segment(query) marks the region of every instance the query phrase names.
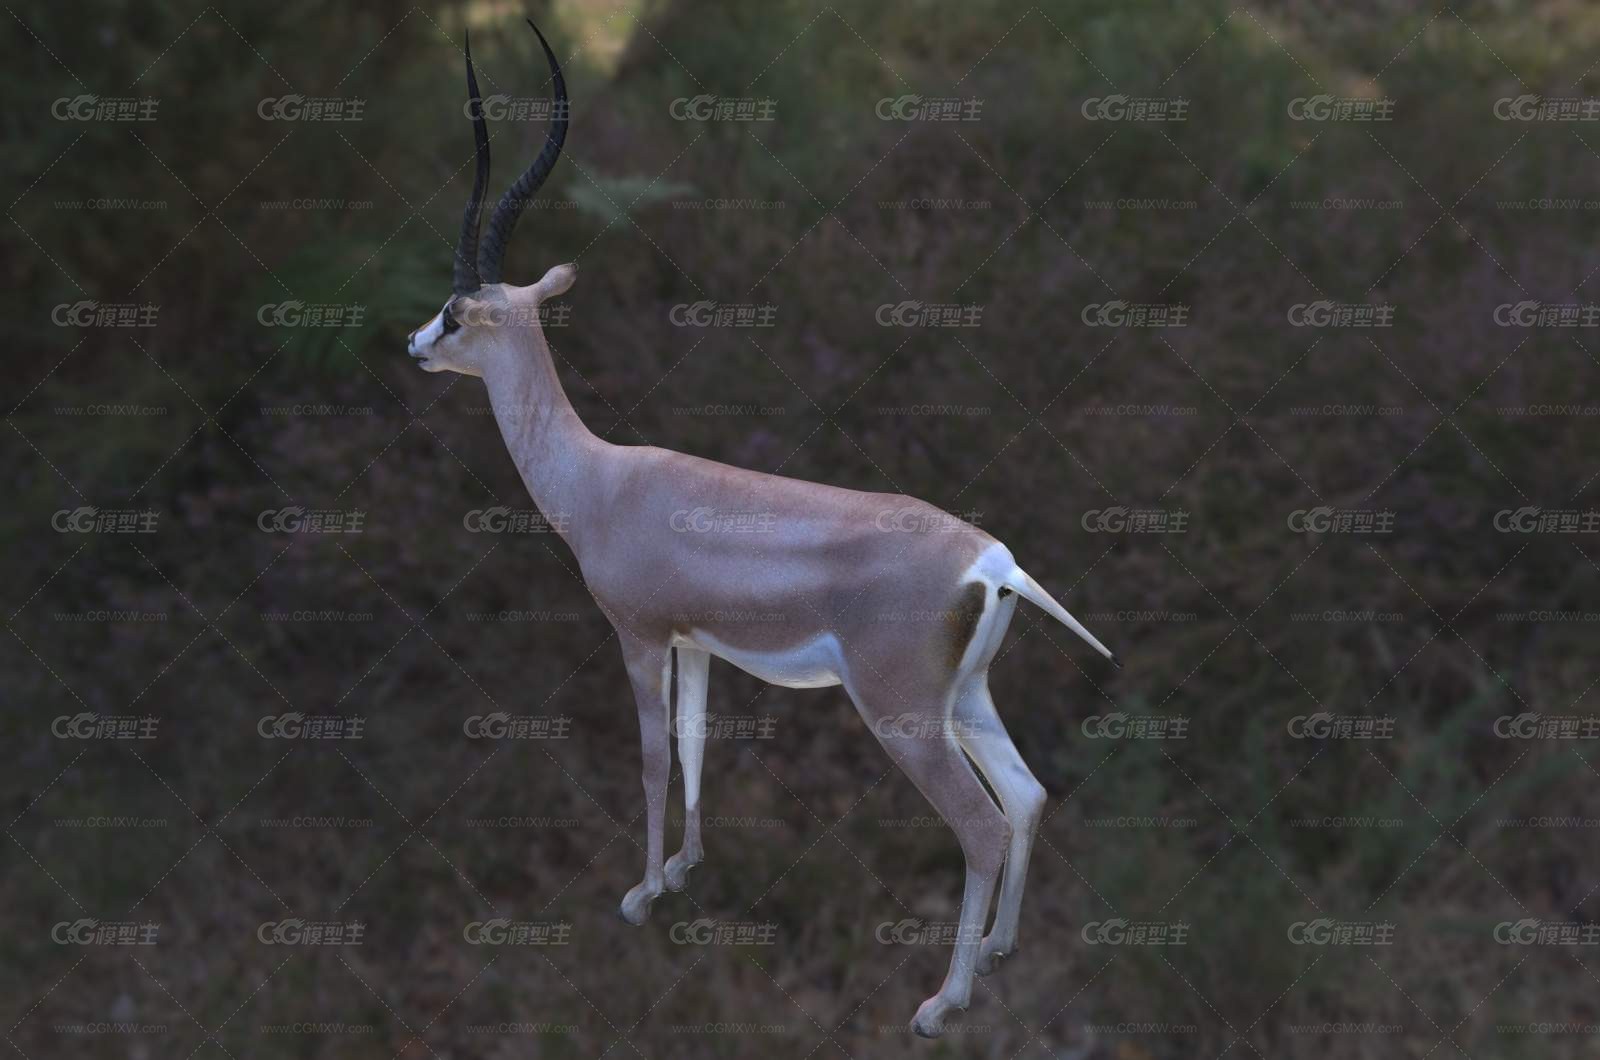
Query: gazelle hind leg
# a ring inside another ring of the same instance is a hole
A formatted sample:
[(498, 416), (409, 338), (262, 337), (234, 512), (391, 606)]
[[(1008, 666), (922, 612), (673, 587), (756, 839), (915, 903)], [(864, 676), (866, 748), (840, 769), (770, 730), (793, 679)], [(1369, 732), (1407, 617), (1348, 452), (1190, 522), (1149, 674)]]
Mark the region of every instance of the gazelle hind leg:
[(998, 715), (988, 692), (986, 674), (977, 674), (960, 693), (955, 708), (956, 729), (962, 746), (978, 767), (998, 797), (1012, 830), (993, 926), (980, 945), (976, 970), (978, 975), (988, 975), (998, 967), (1001, 959), (1015, 951), (1027, 868), (1047, 794), (1021, 758)]
[(945, 1016), (952, 1009), (965, 1009), (970, 1000), (978, 948), (997, 877), (1000, 873), (1010, 836), (1010, 826), (973, 771), (940, 710), (929, 711), (926, 726), (896, 724), (895, 692), (877, 695), (874, 701), (864, 701), (852, 691), (852, 698), (893, 761), (902, 769), (956, 834), (965, 857), (966, 871), (955, 948), (946, 977), (938, 992), (921, 1004), (911, 1025), (913, 1031), (927, 1038), (941, 1035)]
[(702, 650), (681, 646), (675, 648), (677, 663), (676, 688), (676, 733), (679, 757), (683, 769), (685, 822), (682, 848), (665, 863), (665, 884), (669, 890), (680, 891), (686, 888), (689, 870), (701, 861), (703, 854), (701, 834), (700, 781), (706, 735), (706, 707), (709, 654)]
[(636, 696), (641, 744), (642, 780), (646, 803), (646, 866), (643, 880), (624, 895), (619, 912), (629, 924), (642, 925), (648, 917), (650, 905), (663, 891), (665, 882), (663, 869), (664, 821), (671, 756), (669, 735), (671, 648), (664, 643), (660, 645), (648, 644), (629, 634), (619, 634), (626, 668)]

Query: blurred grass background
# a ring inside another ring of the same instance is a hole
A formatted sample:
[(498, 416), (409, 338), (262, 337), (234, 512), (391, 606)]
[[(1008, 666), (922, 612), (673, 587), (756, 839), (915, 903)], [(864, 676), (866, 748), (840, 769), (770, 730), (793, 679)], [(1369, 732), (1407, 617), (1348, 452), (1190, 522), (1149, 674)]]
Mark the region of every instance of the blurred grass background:
[[(1592, 541), (1495, 533), (1497, 509), (1593, 505), (1593, 419), (1507, 416), (1504, 405), (1595, 400), (1595, 360), (1588, 332), (1496, 328), (1496, 304), (1590, 300), (1597, 212), (1508, 210), (1506, 201), (1595, 194), (1600, 136), (1587, 124), (1497, 122), (1494, 100), (1526, 93), (1593, 95), (1600, 17), (1578, 4), (1326, 4), (754, 5), (663, 2), (617, 7), (558, 2), (531, 10), (567, 63), (575, 116), (565, 158), (512, 244), (507, 277), (525, 283), (565, 259), (582, 267), (553, 341), (571, 397), (596, 433), (855, 488), (902, 491), (975, 517), (1124, 657), (1112, 676), (1061, 632), (1022, 612), (991, 679), (1002, 716), (1052, 798), (1023, 905), (1023, 946), (929, 1055), (1182, 1057), (1236, 1050), (1343, 1057), (1458, 1049), (1475, 1056), (1590, 1055), (1590, 1035), (1518, 1035), (1515, 1024), (1596, 1019), (1587, 952), (1498, 946), (1493, 925), (1523, 917), (1591, 921), (1600, 862), (1582, 828), (1507, 828), (1506, 820), (1595, 810), (1589, 746), (1497, 740), (1494, 719), (1526, 711), (1585, 714), (1595, 679), (1590, 625), (1506, 620), (1526, 608), (1582, 610), (1596, 595)], [(465, 533), (465, 511), (525, 501), (477, 382), (417, 373), (402, 343), (447, 297), (450, 246), (470, 178), (458, 42), (470, 24), (486, 92), (542, 96), (543, 67), (515, 4), (324, 4), (20, 6), (8, 22), (5, 278), (14, 378), (7, 442), (5, 800), (14, 809), (3, 879), (8, 1040), (24, 1055), (503, 1055), (594, 1056), (623, 1036), (647, 1056), (910, 1050), (900, 1027), (944, 974), (945, 950), (880, 945), (873, 924), (954, 914), (960, 854), (946, 829), (897, 825), (929, 813), (836, 691), (786, 692), (714, 666), (712, 711), (774, 717), (776, 739), (712, 743), (705, 811), (755, 820), (708, 829), (706, 865), (638, 931), (611, 916), (642, 864), (634, 709), (614, 647), (559, 541)], [(256, 925), (289, 916), (366, 921), (364, 946), (285, 953), (255, 942)], [(160, 738), (138, 748), (57, 740), (50, 719), (82, 711), (159, 715)], [(160, 922), (160, 944), (145, 951), (63, 949), (48, 926), (82, 916)], [(365, 715), (367, 737), (328, 747), (262, 740), (256, 720), (287, 711)], [(488, 745), (462, 737), (463, 718), (496, 710), (573, 718), (568, 740)], [(159, 532), (134, 538), (53, 533), (50, 514), (84, 504), (157, 510)], [(469, 947), (460, 925), (494, 915), (572, 923), (562, 948)], [(1289, 533), (1288, 513), (1322, 504), (1394, 511), (1395, 532), (1380, 538)], [(1318, 917), (1389, 921), (1396, 941), (1383, 949), (1292, 946), (1286, 925)], [(1188, 99), (1188, 121), (1162, 125), (1087, 121), (1081, 101), (1113, 92)], [(776, 922), (773, 947), (675, 946), (667, 925), (697, 916)], [(1083, 924), (1115, 916), (1191, 924), (1186, 947), (1086, 947)], [(1397, 306), (1390, 330), (1292, 328), (1287, 307), (1321, 298)], [(82, 93), (158, 98), (159, 119), (131, 125), (52, 120), (51, 102)], [(1082, 719), (1115, 710), (1189, 717), (1184, 742), (1087, 740)], [(364, 510), (361, 536), (267, 535), (258, 513), (287, 505)], [(875, 308), (907, 299), (982, 305), (981, 328), (885, 330)], [(953, 124), (879, 121), (876, 101), (912, 93), (982, 99), (981, 121)], [(1082, 307), (1113, 298), (1190, 306), (1181, 330), (1090, 328)], [(152, 329), (61, 329), (49, 308), (85, 299), (158, 305)], [(1394, 717), (1393, 741), (1291, 739), (1288, 720), (1319, 711)], [(769, 330), (675, 328), (672, 307), (703, 299), (777, 306)], [(1089, 534), (1084, 512), (1119, 505), (1189, 512), (1183, 535)], [(1394, 100), (1392, 122), (1294, 122), (1288, 101), (1315, 93)], [(675, 122), (668, 105), (698, 93), (776, 100), (772, 122)], [(289, 93), (365, 100), (360, 122), (265, 122), (257, 105)], [(363, 306), (358, 328), (263, 328), (259, 307), (288, 300)], [(534, 156), (542, 123), (496, 124), (494, 193)], [(163, 1035), (73, 1035), (58, 1025), (120, 1017), (166, 1026)], [(165, 820), (159, 828), (79, 830), (58, 821), (107, 812)], [(1291, 410), (1335, 400), (1390, 412), (1310, 419)], [(365, 1029), (274, 1037), (261, 1029), (303, 1019)], [(1296, 208), (1336, 196), (1398, 202), (1382, 211)], [(273, 828), (263, 820), (340, 814), (365, 825)], [(139, 404), (161, 415), (63, 415), (88, 403)], [(507, 831), (469, 822), (513, 813), (564, 822)], [(1328, 815), (1385, 817), (1389, 827), (1297, 827)], [(104, 607), (164, 616), (141, 622), (63, 619)], [(473, 1030), (504, 1019), (549, 1024), (531, 1035)], [(685, 209), (708, 198), (760, 200), (768, 209)], [(62, 206), (106, 195), (140, 200), (137, 210)], [(1102, 209), (1098, 201), (1190, 201), (1189, 208)], [(686, 414), (707, 402), (761, 409), (759, 416)], [(1398, 1028), (1378, 1034), (1304, 1031), (1340, 1022)], [(1380, 614), (1380, 621), (1303, 620), (1331, 609)], [(908, 406), (965, 405), (964, 415), (893, 415)], [(970, 209), (906, 208), (911, 200), (961, 199)], [(1096, 415), (1130, 403), (1184, 414)], [(690, 1034), (707, 1022), (767, 1027)], [(328, 610), (341, 621), (272, 620)]]

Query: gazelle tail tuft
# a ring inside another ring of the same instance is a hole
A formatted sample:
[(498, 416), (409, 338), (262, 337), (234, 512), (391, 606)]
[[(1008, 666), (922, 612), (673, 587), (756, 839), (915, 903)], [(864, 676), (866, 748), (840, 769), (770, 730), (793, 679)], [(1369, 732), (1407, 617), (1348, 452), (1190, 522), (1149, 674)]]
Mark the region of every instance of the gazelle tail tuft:
[(1074, 617), (1019, 567), (1014, 566), (1005, 579), (1004, 583), (1067, 627), (1121, 670), (1121, 664), (1115, 655), (1107, 648)]

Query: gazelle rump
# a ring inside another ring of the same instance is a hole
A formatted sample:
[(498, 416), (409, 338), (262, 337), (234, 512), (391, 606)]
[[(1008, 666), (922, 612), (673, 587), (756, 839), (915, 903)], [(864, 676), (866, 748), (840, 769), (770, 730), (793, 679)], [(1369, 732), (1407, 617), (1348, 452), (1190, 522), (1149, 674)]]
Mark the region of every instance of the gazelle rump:
[[(564, 394), (539, 319), (539, 306), (572, 287), (577, 267), (559, 264), (529, 287), (498, 282), (510, 231), (558, 158), (567, 127), (565, 87), (558, 62), (540, 35), (552, 73), (556, 110), (546, 148), (497, 205), (480, 255), (479, 216), (489, 169), (489, 144), (469, 52), (466, 68), (479, 164), (457, 247), (453, 295), (436, 317), (410, 335), (409, 352), (428, 371), (453, 371), (483, 379), (506, 446), (532, 499), (573, 551), (586, 585), (618, 636), (637, 706), (646, 804), (646, 861), (643, 879), (622, 898), (621, 916), (642, 925), (655, 897), (686, 886), (688, 873), (701, 859), (700, 796), (709, 659), (714, 655), (770, 683), (799, 689), (841, 685), (882, 747), (955, 831), (967, 863), (955, 951), (944, 984), (918, 1010), (911, 1029), (928, 1037), (940, 1034), (947, 1011), (968, 1006), (973, 973), (986, 974), (1015, 949), (1025, 872), (1046, 796), (1010, 740), (989, 696), (986, 677), (1020, 596), (1039, 606), (1113, 661), (1112, 654), (1017, 565), (1010, 551), (991, 535), (924, 502), (896, 494), (866, 493), (765, 474), (655, 447), (614, 445), (589, 432)], [(664, 858), (664, 827), (671, 757), (674, 660), (679, 754), (684, 775), (685, 829), (681, 850)], [(983, 933), (997, 881), (1000, 893), (989, 933)]]

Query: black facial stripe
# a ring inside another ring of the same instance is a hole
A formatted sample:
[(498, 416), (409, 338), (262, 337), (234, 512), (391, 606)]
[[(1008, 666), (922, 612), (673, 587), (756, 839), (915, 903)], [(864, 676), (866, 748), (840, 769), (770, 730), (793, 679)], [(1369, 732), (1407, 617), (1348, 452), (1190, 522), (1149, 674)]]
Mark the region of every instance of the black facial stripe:
[(447, 304), (443, 310), (441, 315), (442, 319), (443, 333), (447, 335), (452, 333), (460, 328), (460, 323), (453, 315), (452, 311), (452, 306)]

